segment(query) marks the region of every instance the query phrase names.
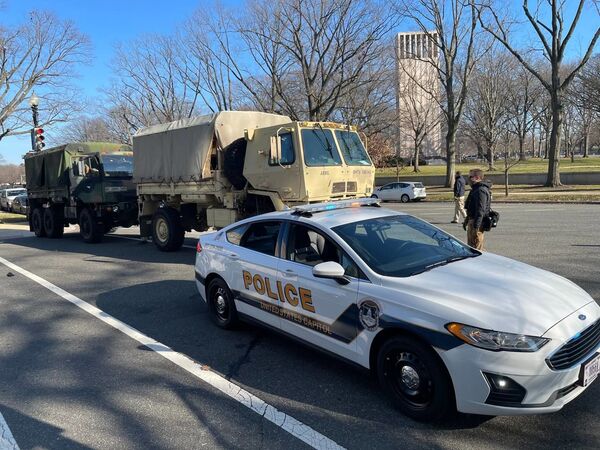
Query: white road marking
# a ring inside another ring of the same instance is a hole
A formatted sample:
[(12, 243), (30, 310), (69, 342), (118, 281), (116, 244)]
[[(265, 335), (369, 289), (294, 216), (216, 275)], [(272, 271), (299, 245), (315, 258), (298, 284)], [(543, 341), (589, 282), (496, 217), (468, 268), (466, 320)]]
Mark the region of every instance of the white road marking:
[(11, 432), (9, 427), (1, 413), (0, 414), (0, 450), (20, 450)]
[[(234, 400), (240, 403), (315, 449), (344, 449), (340, 445), (291, 416), (286, 414), (239, 386), (229, 381), (215, 372), (208, 366), (197, 362), (144, 334), (139, 331), (48, 281), (1, 257), (0, 262), (14, 271), (19, 273), (44, 287), (87, 312), (93, 316), (139, 342), (206, 383), (217, 389)], [(0, 446), (1, 450), (5, 448)]]

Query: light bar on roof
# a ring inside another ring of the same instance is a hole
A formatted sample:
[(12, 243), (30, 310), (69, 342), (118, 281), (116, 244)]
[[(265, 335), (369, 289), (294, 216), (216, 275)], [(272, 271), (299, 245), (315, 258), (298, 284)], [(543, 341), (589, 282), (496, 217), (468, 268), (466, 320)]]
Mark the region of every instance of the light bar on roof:
[(358, 199), (339, 200), (323, 203), (303, 205), (294, 207), (293, 209), (295, 214), (309, 214), (326, 211), (367, 206), (379, 206), (381, 200), (373, 198), (362, 198)]

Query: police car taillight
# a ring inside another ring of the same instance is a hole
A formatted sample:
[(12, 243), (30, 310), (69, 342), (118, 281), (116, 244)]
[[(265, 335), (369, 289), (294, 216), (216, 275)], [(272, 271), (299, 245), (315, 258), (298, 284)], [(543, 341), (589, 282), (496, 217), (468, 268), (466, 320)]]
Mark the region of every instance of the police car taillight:
[(202, 251), (202, 246), (200, 240), (198, 240), (196, 248), (197, 253), (201, 253)]

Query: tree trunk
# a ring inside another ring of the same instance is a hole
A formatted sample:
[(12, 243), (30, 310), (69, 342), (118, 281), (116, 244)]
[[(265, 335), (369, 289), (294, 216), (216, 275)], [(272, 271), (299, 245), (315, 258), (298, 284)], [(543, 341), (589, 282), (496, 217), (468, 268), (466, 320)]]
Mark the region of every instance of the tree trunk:
[(494, 149), (492, 144), (488, 143), (487, 145), (488, 149), (487, 150), (488, 168), (489, 172), (494, 170)]
[(448, 120), (448, 129), (446, 137), (446, 159), (447, 157), (446, 178), (445, 187), (453, 188), (455, 179), (455, 155), (456, 133), (456, 124), (452, 121)]
[(519, 136), (519, 160), (521, 161), (525, 161), (526, 159), (524, 147), (524, 136), (520, 135)]
[(413, 166), (413, 172), (420, 172), (419, 165), (420, 150), (420, 146), (417, 141), (416, 139), (414, 145)]
[(582, 155), (583, 153), (583, 158), (588, 158), (589, 156), (589, 129), (587, 129), (584, 134), (583, 141), (583, 148)]
[(505, 164), (504, 175), (505, 192), (505, 196), (507, 197), (509, 196), (508, 177), (509, 171), (508, 166), (507, 168)]
[(561, 185), (559, 168), (560, 160), (560, 155), (561, 133), (563, 109), (562, 100), (562, 92), (557, 89), (551, 93), (552, 121), (552, 126), (550, 136), (549, 155), (547, 178), (545, 185), (547, 187), (555, 187)]

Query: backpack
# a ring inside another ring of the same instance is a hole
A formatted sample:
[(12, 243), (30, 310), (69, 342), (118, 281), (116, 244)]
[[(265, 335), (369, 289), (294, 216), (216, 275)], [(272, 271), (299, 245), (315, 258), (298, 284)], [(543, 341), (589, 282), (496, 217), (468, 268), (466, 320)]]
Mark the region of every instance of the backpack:
[(499, 223), (500, 214), (497, 212), (490, 209), (488, 215), (484, 218), (482, 223), (482, 227), (484, 231), (489, 231), (493, 228), (497, 227), (498, 221)]

